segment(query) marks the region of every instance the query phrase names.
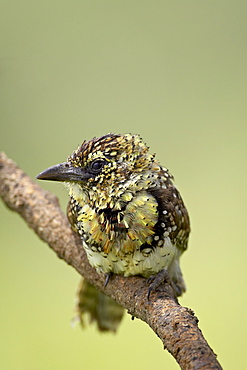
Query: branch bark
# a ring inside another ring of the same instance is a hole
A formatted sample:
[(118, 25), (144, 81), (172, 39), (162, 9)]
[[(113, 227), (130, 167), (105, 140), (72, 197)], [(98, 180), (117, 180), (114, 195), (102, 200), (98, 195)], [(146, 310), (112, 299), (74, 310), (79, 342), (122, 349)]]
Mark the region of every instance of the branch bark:
[(216, 356), (204, 338), (197, 324), (198, 320), (194, 315), (193, 311), (178, 304), (172, 296), (170, 286), (166, 284), (156, 291), (152, 293), (149, 301), (147, 300), (148, 286), (146, 279), (136, 276), (127, 278), (120, 276), (113, 276), (108, 285), (104, 287), (105, 277), (98, 274), (89, 264), (85, 252), (82, 247), (80, 239), (70, 228), (67, 218), (60, 209), (58, 199), (51, 193), (42, 189), (37, 183), (33, 181), (10, 159), (2, 152), (0, 156), (0, 195), (5, 203), (11, 210), (18, 212), (39, 237), (49, 245), (60, 258), (73, 267), (84, 277), (101, 291), (114, 299), (121, 305), (127, 309), (130, 314), (146, 322), (163, 342), (164, 348), (168, 350), (184, 370), (199, 369), (222, 369), (216, 358)]

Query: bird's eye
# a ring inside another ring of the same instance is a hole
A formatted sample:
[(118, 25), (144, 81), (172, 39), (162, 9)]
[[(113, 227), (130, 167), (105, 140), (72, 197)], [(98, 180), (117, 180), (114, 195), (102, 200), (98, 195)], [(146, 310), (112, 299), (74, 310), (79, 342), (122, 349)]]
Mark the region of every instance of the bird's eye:
[(99, 159), (94, 161), (93, 161), (90, 166), (91, 171), (94, 173), (99, 173), (105, 164), (105, 161), (101, 159)]

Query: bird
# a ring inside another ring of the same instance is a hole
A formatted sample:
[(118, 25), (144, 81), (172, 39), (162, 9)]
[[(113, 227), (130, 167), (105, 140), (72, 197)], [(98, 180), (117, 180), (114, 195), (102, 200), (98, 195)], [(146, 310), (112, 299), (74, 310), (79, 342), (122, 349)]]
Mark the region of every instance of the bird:
[(122, 275), (126, 277), (136, 275), (143, 276), (151, 282), (148, 292), (148, 300), (152, 291), (156, 289), (160, 282), (169, 276), (176, 296), (180, 296), (186, 289), (180, 266), (180, 256), (187, 249), (190, 230), (190, 224), (188, 212), (177, 188), (174, 184), (174, 178), (166, 167), (163, 167), (138, 134), (116, 134), (110, 133), (100, 137), (95, 137), (88, 141), (84, 140), (80, 146), (68, 157), (67, 161), (48, 168), (38, 175), (37, 179), (63, 182), (68, 189), (70, 198), (67, 210), (67, 215), (72, 228), (80, 237), (89, 262), (99, 274), (105, 274), (107, 284), (112, 274)]

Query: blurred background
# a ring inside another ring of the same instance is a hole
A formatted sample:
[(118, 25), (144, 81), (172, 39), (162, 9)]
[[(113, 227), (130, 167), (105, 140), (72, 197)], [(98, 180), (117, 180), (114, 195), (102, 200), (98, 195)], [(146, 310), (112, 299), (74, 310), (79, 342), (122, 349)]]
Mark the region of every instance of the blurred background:
[[(109, 133), (139, 133), (164, 166), (169, 168), (190, 212), (192, 232), (188, 251), (183, 255), (181, 263), (188, 290), (180, 300), (181, 304), (194, 310), (200, 321), (200, 328), (225, 369), (246, 369), (246, 250), (246, 183), (247, 133), (246, 82), (247, 44), (246, 1), (136, 1), (86, 0), (54, 1), (2, 0), (0, 6), (0, 112), (1, 116), (0, 147), (32, 178), (49, 166), (63, 161), (83, 140)], [(19, 216), (9, 211), (1, 202), (0, 207), (1, 298), (0, 315), (1, 335), (0, 368), (5, 370), (82, 369), (146, 369), (162, 367), (173, 370), (180, 368), (168, 352), (164, 352), (160, 341), (146, 324), (127, 315), (117, 335), (99, 334), (94, 327), (71, 328), (70, 321), (73, 316), (74, 297), (79, 279), (78, 274), (63, 262), (30, 230)], [(39, 184), (58, 195), (64, 210), (68, 199), (67, 192), (60, 183), (44, 182)]]

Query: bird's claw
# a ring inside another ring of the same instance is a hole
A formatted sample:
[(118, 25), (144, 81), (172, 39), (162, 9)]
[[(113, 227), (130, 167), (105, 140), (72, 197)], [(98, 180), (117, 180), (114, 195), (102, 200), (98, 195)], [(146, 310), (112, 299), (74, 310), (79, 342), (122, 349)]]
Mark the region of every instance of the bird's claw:
[(174, 292), (175, 298), (176, 296), (174, 289), (173, 284), (171, 280), (170, 276), (167, 270), (166, 269), (162, 269), (157, 275), (153, 275), (151, 276), (147, 279), (147, 283), (149, 284), (148, 294), (147, 297), (149, 301), (151, 293), (151, 292), (156, 290), (161, 284), (165, 283), (169, 284), (172, 288)]

